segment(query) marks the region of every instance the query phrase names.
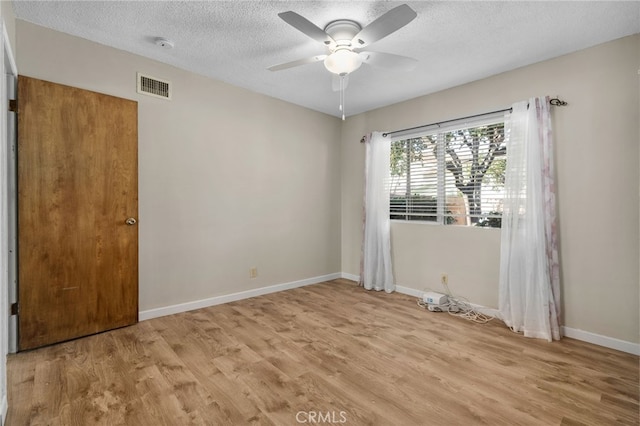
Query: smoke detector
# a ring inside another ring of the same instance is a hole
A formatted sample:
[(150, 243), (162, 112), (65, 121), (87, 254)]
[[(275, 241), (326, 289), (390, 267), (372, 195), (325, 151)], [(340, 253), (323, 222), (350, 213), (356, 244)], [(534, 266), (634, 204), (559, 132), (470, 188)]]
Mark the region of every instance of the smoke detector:
[(166, 49), (172, 49), (174, 46), (174, 42), (165, 38), (159, 37), (155, 39), (155, 44)]

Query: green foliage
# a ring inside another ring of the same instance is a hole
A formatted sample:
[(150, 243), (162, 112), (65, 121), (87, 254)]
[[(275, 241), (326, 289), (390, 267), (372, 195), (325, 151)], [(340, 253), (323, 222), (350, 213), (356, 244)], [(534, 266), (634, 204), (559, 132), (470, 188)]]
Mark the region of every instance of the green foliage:
[(490, 180), (493, 184), (493, 189), (498, 189), (504, 187), (505, 182), (506, 160), (505, 158), (496, 158), (493, 162), (487, 171), (486, 175)]
[(404, 176), (407, 172), (410, 164), (416, 162), (422, 163), (423, 159), (423, 152), (425, 148), (425, 144), (423, 138), (413, 138), (405, 140), (395, 141), (391, 143), (390, 168), (391, 176)]
[[(417, 194), (413, 194), (409, 197), (403, 196), (391, 196), (390, 201), (390, 219), (437, 222), (437, 198)], [(446, 224), (451, 224), (455, 222), (455, 218), (451, 215), (451, 211), (447, 211), (448, 215), (444, 217)]]
[(437, 199), (434, 197), (425, 196), (423, 195), (413, 194), (409, 197), (403, 196), (391, 196), (390, 203), (391, 219), (430, 221), (437, 221)]
[(474, 225), (480, 227), (484, 227), (501, 228), (502, 212), (497, 211), (493, 211), (484, 216)]

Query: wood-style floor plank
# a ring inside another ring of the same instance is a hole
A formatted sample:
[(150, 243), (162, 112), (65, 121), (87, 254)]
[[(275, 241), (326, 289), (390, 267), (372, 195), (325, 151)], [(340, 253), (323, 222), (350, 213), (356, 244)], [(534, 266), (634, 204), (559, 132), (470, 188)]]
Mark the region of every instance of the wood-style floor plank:
[(8, 426), (53, 425), (268, 425), (323, 424), (372, 425), (639, 425), (639, 357), (567, 338), (551, 343), (515, 335), (497, 320), (481, 326), (443, 313), (431, 313), (417, 306), (415, 299), (405, 295), (368, 292), (346, 279), (328, 282), (142, 322), (136, 325), (8, 357)]

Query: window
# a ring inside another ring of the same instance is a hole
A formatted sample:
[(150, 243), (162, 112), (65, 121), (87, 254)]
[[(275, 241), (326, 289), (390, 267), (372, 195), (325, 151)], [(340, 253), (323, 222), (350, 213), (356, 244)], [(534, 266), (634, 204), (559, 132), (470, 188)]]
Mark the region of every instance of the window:
[(504, 194), (504, 175), (507, 155), (505, 143), (504, 122), (495, 120), (467, 127), (450, 127), (446, 130), (438, 129), (391, 142), (390, 175), (390, 219), (426, 221), (444, 224), (497, 227), (501, 226), (502, 201)]

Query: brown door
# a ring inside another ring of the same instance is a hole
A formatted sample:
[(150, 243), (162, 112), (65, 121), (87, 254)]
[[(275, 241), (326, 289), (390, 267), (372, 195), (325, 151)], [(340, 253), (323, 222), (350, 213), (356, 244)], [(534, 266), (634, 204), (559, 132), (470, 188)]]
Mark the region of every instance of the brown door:
[(138, 296), (137, 165), (137, 102), (21, 76), (18, 81), (18, 234), (19, 350), (29, 349), (132, 324), (137, 322)]

